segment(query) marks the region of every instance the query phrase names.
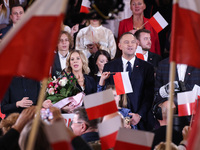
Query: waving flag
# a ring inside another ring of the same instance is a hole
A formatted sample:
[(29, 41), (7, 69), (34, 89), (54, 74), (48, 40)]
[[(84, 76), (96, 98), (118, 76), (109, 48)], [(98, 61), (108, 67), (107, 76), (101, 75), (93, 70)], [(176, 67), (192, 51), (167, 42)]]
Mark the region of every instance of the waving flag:
[(129, 72), (118, 72), (114, 75), (113, 76), (113, 77), (115, 85), (117, 95), (126, 94), (124, 93), (129, 93), (133, 92), (130, 80), (128, 73)]
[(54, 57), (54, 51), (56, 47), (57, 43), (58, 36), (60, 32), (61, 22), (62, 22), (67, 1), (65, 0), (38, 0), (30, 7), (20, 21), (16, 24), (15, 28), (13, 28), (6, 34), (1, 43), (0, 50), (0, 81), (1, 85), (0, 90), (0, 101), (13, 76), (24, 76), (28, 78), (35, 79), (41, 81), (44, 77), (48, 77), (49, 73), (50, 66), (52, 65)]
[(115, 150), (123, 150), (121, 149), (128, 150), (150, 150), (153, 142), (154, 137), (154, 133), (142, 131), (129, 129), (124, 128), (120, 128), (119, 132), (118, 133), (116, 143), (114, 149)]
[(170, 61), (174, 61), (177, 63), (186, 64), (190, 66), (198, 67), (199, 69), (200, 65), (200, 58), (199, 60), (200, 52), (200, 30), (199, 26), (200, 22), (200, 1), (198, 0), (179, 0), (178, 2), (174, 1), (173, 7), (172, 28), (171, 42), (170, 55)]
[(97, 118), (102, 117), (104, 116), (118, 111), (114, 97), (111, 89), (109, 89), (98, 93), (87, 95), (83, 98), (85, 107), (89, 120), (92, 120)]
[(150, 18), (148, 22), (150, 23), (157, 33), (158, 33), (165, 28), (168, 24), (167, 22), (162, 16), (159, 12), (158, 12), (154, 14), (153, 17)]
[(101, 146), (102, 150), (106, 150), (110, 148), (113, 148), (115, 144), (116, 139), (118, 131), (122, 125), (121, 117), (120, 116), (116, 116), (116, 117), (110, 119), (104, 122), (98, 124), (99, 135), (100, 137), (101, 142)]
[(80, 9), (80, 13), (89, 13), (90, 9), (89, 11), (90, 7), (90, 1), (88, 0), (82, 0), (81, 8)]

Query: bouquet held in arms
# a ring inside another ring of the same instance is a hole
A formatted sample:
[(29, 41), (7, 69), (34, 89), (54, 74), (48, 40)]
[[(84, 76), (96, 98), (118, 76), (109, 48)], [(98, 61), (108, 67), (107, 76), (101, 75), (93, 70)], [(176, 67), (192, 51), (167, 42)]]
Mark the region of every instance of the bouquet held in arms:
[(82, 105), (83, 100), (82, 100), (84, 95), (77, 87), (77, 79), (69, 73), (68, 72), (66, 76), (65, 74), (60, 75), (57, 79), (54, 75), (54, 77), (49, 79), (47, 89), (47, 98), (45, 99), (50, 99), (54, 105), (56, 107), (61, 108), (59, 109), (69, 107), (69, 109), (78, 107)]

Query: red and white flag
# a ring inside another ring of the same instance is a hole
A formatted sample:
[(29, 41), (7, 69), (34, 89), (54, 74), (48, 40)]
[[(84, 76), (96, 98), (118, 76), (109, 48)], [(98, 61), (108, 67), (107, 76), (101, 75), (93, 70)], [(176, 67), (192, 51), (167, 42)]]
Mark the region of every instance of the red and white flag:
[(86, 14), (90, 12), (90, 7), (91, 9), (90, 4), (91, 4), (89, 0), (82, 0), (81, 8), (80, 9), (80, 13), (86, 13)]
[(128, 73), (129, 72), (117, 72), (117, 74), (116, 72), (114, 76), (113, 74), (113, 77), (115, 85), (117, 95), (126, 94), (124, 93), (129, 93), (133, 92), (133, 91), (130, 80)]
[(198, 0), (180, 0), (178, 1), (174, 1), (173, 5), (172, 26), (171, 44), (170, 53), (170, 61), (175, 61), (176, 63), (187, 64), (187, 65), (196, 67), (200, 68), (200, 58), (199, 60), (200, 52), (200, 30), (199, 26), (200, 22), (200, 1)]
[(153, 15), (154, 16), (150, 18), (149, 21), (148, 21), (155, 30), (157, 33), (158, 33), (165, 28), (168, 24), (167, 22), (159, 12), (157, 12)]
[(198, 102), (197, 102), (200, 96), (200, 87), (197, 85), (194, 86), (192, 91), (182, 92), (177, 94), (178, 110), (178, 115), (181, 116), (187, 116), (192, 115), (196, 113), (197, 105)]
[(115, 100), (114, 99), (113, 93), (111, 89), (109, 89), (98, 93), (87, 95), (83, 98), (84, 102), (84, 104), (89, 120), (92, 120), (97, 118), (102, 117), (104, 116), (118, 111)]
[(154, 133), (142, 131), (129, 129), (124, 128), (120, 128), (119, 132), (118, 133), (116, 143), (114, 149), (115, 150), (146, 150), (150, 150), (151, 148), (154, 137)]
[(52, 150), (72, 150), (70, 142), (71, 141), (70, 137), (67, 132), (66, 127), (63, 121), (63, 120), (55, 122), (51, 125), (45, 125), (45, 131), (48, 139), (50, 143), (52, 148), (54, 149)]
[(142, 47), (138, 45), (135, 53), (136, 53), (136, 57), (140, 59), (144, 60), (144, 55), (143, 54)]
[(56, 47), (60, 30), (61, 25), (66, 7), (67, 1), (65, 0), (38, 0), (30, 7), (21, 19), (16, 25), (16, 26), (9, 31), (2, 40), (0, 48), (0, 82), (2, 86), (0, 88), (0, 101), (3, 96), (13, 76), (24, 76), (32, 79), (41, 80), (49, 75), (49, 71), (54, 59), (54, 51)]
[(118, 131), (122, 125), (121, 117), (119, 116), (115, 116), (117, 117), (114, 117), (110, 119), (98, 124), (99, 136), (100, 136), (101, 146), (102, 150), (106, 150), (110, 148), (113, 148), (115, 144)]

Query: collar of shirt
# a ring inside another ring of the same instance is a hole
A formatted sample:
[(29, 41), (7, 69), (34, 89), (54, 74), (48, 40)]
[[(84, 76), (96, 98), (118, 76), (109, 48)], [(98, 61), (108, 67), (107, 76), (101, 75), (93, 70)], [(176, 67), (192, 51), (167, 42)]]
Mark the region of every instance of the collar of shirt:
[(187, 68), (187, 65), (185, 64), (177, 64), (177, 68), (178, 76), (180, 81), (184, 81)]
[[(123, 68), (123, 72), (126, 72), (127, 64), (128, 60), (126, 60), (126, 59), (122, 57)], [(135, 60), (135, 56), (130, 60), (128, 61), (131, 63), (131, 67), (133, 71), (133, 68)]]
[(145, 54), (143, 54), (145, 62), (146, 61), (148, 60), (148, 52), (147, 50)]
[(62, 71), (65, 67), (66, 69), (66, 60), (69, 53), (68, 51), (68, 54), (66, 56), (62, 56), (58, 51), (58, 53), (60, 61)]
[(90, 25), (90, 26), (92, 29), (93, 30), (97, 30), (101, 28), (103, 26), (101, 25), (97, 27), (94, 27)]

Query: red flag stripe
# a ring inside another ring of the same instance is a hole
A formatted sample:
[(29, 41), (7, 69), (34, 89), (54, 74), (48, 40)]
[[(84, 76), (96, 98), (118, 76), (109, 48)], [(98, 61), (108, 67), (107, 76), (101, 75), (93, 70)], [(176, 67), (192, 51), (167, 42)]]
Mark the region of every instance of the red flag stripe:
[(106, 150), (110, 148), (113, 148), (115, 145), (115, 141), (117, 140), (115, 140), (117, 136), (118, 131), (115, 132), (109, 135), (102, 137), (100, 137), (101, 145), (102, 150)]
[(80, 11), (80, 13), (89, 13), (90, 12), (88, 7), (82, 5)]
[(141, 145), (134, 144), (126, 142), (118, 141), (117, 139), (114, 150), (123, 150), (121, 149), (128, 150), (149, 150), (152, 148), (150, 147), (149, 147)]
[(136, 53), (137, 58), (144, 60), (144, 55), (140, 53)]
[(118, 95), (125, 94), (125, 91), (122, 78), (121, 73), (116, 73), (113, 77), (114, 81), (117, 94)]
[(172, 28), (172, 33), (170, 57), (170, 61), (174, 61), (177, 63), (187, 64), (187, 65), (196, 67), (200, 67), (200, 62), (199, 58), (200, 54), (200, 48), (199, 50), (200, 44), (200, 34), (198, 34), (200, 30), (199, 27), (200, 19), (200, 15), (197, 13), (193, 11), (187, 9), (179, 8), (178, 4), (174, 4), (173, 7), (173, 16), (172, 23), (173, 21)]
[(89, 120), (92, 120), (97, 118), (102, 117), (104, 116), (118, 111), (116, 104), (116, 103), (113, 99), (113, 101), (100, 105), (94, 107), (88, 108), (86, 110)]
[(158, 33), (163, 29), (160, 25), (153, 16), (152, 18), (151, 16), (151, 19), (149, 19), (149, 23), (153, 26), (151, 27), (154, 27), (155, 31)]
[(194, 103), (190, 103), (179, 105), (178, 106), (178, 116), (187, 116), (192, 115), (195, 111), (195, 105), (196, 107), (195, 103), (194, 101)]
[(54, 150), (71, 150), (70, 144), (65, 141), (61, 141), (56, 143), (51, 144), (51, 145), (53, 149)]

